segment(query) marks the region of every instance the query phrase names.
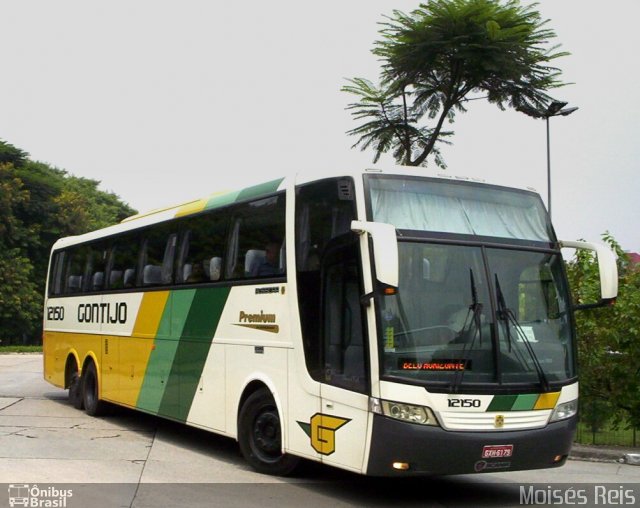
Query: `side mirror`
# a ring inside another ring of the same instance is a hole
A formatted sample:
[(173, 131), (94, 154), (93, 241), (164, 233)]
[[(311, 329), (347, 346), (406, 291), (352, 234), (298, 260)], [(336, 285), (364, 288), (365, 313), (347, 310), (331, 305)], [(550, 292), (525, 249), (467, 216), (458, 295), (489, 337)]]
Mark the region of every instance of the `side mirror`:
[(398, 247), (397, 243), (396, 228), (390, 224), (382, 223), (358, 221), (352, 221), (351, 226), (352, 231), (359, 234), (369, 233), (373, 241), (373, 253), (375, 265), (376, 276), (379, 282), (397, 288), (399, 277)]
[(618, 274), (615, 254), (605, 245), (579, 241), (560, 241), (561, 248), (567, 248), (591, 250), (596, 253), (600, 278), (601, 299), (599, 303), (593, 304), (579, 305), (575, 307), (576, 309), (593, 308), (607, 305), (613, 302), (617, 296), (618, 290)]

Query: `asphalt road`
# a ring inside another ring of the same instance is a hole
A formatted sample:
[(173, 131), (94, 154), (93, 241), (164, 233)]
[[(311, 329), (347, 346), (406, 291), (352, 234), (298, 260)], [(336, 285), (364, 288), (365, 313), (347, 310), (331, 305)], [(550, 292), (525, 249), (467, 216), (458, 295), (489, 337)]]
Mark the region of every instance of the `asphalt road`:
[[(251, 470), (240, 455), (236, 441), (167, 421), (119, 408), (110, 417), (92, 418), (75, 409), (67, 401), (67, 394), (42, 380), (42, 355), (0, 355), (0, 507), (24, 498), (25, 492), (49, 503), (48, 506), (91, 507), (143, 507), (183, 506), (522, 506), (524, 485), (536, 484), (545, 491), (541, 496), (551, 495), (549, 488), (557, 485), (564, 496), (570, 488), (591, 490), (602, 485), (608, 496), (611, 489), (620, 491), (620, 501), (629, 501), (625, 486), (636, 485), (637, 503), (640, 504), (640, 467), (608, 462), (570, 461), (560, 469), (412, 479), (372, 479), (309, 463), (293, 479), (264, 476)], [(62, 504), (51, 504), (52, 499)]]

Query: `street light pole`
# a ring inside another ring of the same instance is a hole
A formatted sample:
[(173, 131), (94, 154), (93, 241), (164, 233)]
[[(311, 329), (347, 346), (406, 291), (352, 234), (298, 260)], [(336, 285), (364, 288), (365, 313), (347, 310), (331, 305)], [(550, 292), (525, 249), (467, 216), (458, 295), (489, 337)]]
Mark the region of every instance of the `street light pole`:
[(548, 195), (547, 204), (549, 216), (551, 218), (552, 209), (551, 190), (551, 171), (550, 148), (550, 127), (549, 116), (546, 116), (546, 134), (547, 156), (547, 185)]
[(567, 116), (579, 109), (578, 107), (566, 108), (568, 102), (556, 101), (552, 101), (545, 111), (539, 111), (540, 115), (546, 119), (547, 154), (547, 176), (548, 198), (547, 205), (550, 218), (551, 218), (552, 209), (551, 190), (551, 170), (550, 147), (550, 124), (549, 119), (554, 116)]

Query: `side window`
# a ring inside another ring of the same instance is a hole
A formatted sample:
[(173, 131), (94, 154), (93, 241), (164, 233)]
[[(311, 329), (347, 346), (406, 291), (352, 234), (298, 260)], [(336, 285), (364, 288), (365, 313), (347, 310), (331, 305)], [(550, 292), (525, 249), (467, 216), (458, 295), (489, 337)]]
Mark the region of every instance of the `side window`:
[(100, 291), (104, 289), (107, 251), (104, 243), (74, 246), (67, 250), (55, 253), (52, 261), (49, 293), (50, 295), (75, 294)]
[(225, 270), (227, 278), (260, 278), (279, 277), (285, 275), (286, 271), (285, 260), (285, 198), (284, 193), (238, 206), (234, 209), (231, 229), (229, 237), (226, 268)]
[(84, 246), (77, 246), (68, 250), (67, 253), (65, 265), (64, 284), (64, 294), (78, 294), (82, 292), (86, 280), (85, 271), (87, 256), (87, 248)]
[(325, 259), (327, 248), (333, 238), (346, 237), (345, 233), (349, 232), (351, 221), (356, 218), (353, 190), (353, 180), (346, 178), (328, 179), (300, 186), (296, 190), (295, 231), (296, 259), (296, 273), (298, 289), (298, 300), (306, 364), (308, 370), (314, 378), (321, 380), (323, 373), (323, 357), (324, 353), (320, 330), (324, 314), (330, 310), (327, 302), (323, 307), (321, 299), (321, 260)]
[(331, 239), (349, 232), (351, 228), (351, 221), (356, 218), (355, 204), (353, 196), (353, 181), (347, 177), (340, 179), (329, 179), (299, 187), (296, 191), (296, 222), (295, 229), (297, 257), (297, 271), (304, 272), (319, 270), (320, 259), (326, 246)]
[(85, 267), (83, 289), (87, 292), (94, 292), (103, 290), (105, 287), (105, 275), (107, 256), (107, 250), (105, 245), (101, 243), (99, 244), (94, 244), (87, 247), (87, 259)]
[(142, 274), (142, 284), (144, 287), (170, 284), (173, 282), (173, 270), (174, 258), (177, 241), (177, 235), (169, 227), (161, 226), (147, 230), (143, 235), (141, 260)]
[(109, 263), (109, 268), (107, 271), (106, 287), (113, 290), (127, 288), (132, 288), (136, 286), (138, 270), (138, 254), (140, 241), (138, 235), (129, 233), (125, 235), (117, 237), (112, 244)]
[(54, 254), (51, 263), (51, 270), (49, 284), (49, 296), (55, 296), (63, 294), (64, 282), (64, 272), (66, 255), (66, 251), (59, 251)]
[(325, 383), (360, 392), (366, 392), (368, 385), (368, 360), (362, 310), (360, 299), (362, 291), (359, 273), (358, 250), (356, 241), (345, 242), (343, 237), (337, 239), (328, 246), (322, 270), (322, 297), (323, 301), (322, 336), (319, 354), (321, 361), (317, 363), (322, 370), (315, 370), (314, 377)]
[(222, 261), (226, 239), (226, 214), (222, 213), (204, 215), (187, 219), (184, 223), (181, 237), (176, 278), (176, 282), (180, 284), (192, 284), (221, 280)]

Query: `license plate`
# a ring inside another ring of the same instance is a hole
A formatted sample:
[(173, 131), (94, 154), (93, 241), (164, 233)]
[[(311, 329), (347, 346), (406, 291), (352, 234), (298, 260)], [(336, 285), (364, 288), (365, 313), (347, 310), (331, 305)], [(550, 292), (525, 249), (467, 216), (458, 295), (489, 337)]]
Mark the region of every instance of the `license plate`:
[(482, 456), (483, 459), (490, 458), (502, 458), (511, 457), (513, 453), (513, 445), (487, 445), (483, 447)]

